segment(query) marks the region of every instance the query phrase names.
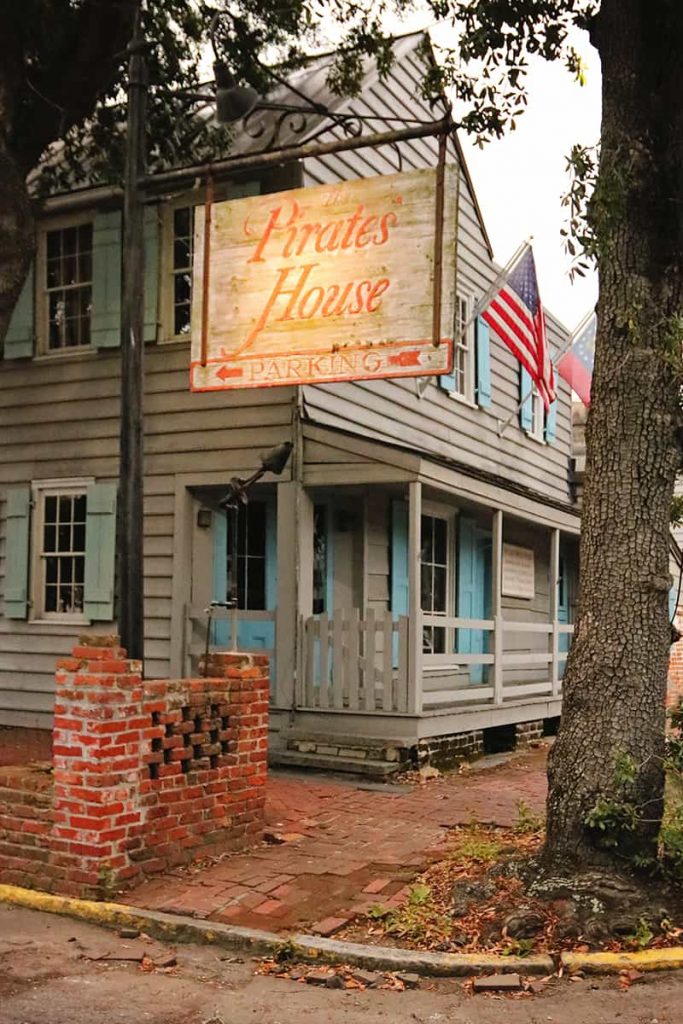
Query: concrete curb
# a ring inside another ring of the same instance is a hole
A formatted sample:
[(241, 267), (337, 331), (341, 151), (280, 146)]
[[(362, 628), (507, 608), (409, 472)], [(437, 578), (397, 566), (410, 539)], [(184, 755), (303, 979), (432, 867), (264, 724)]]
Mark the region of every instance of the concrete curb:
[[(66, 916), (108, 928), (135, 927), (165, 942), (211, 944), (230, 949), (244, 949), (257, 954), (275, 954), (285, 948), (294, 959), (316, 962), (345, 963), (378, 971), (408, 971), (427, 976), (470, 976), (492, 972), (543, 976), (555, 973), (557, 963), (548, 955), (506, 957), (490, 954), (455, 954), (422, 952), (352, 943), (305, 934), (282, 935), (142, 909), (123, 904), (74, 899), (9, 885), (0, 885), (0, 903)], [(563, 953), (559, 961), (568, 973), (582, 972), (605, 974), (616, 973), (624, 969), (647, 971), (683, 968), (683, 946), (658, 950), (647, 950), (637, 953)]]
[(521, 973), (527, 975), (547, 975), (555, 971), (555, 963), (550, 956), (508, 957), (483, 954), (441, 954), (350, 943), (306, 934), (282, 935), (141, 909), (122, 904), (74, 899), (8, 885), (0, 885), (0, 902), (39, 911), (63, 915), (108, 928), (135, 927), (163, 941), (213, 944), (230, 949), (246, 949), (254, 953), (275, 954), (285, 948), (293, 958), (315, 962), (344, 963), (376, 970), (393, 971), (408, 971), (428, 976), (469, 976), (488, 972)]

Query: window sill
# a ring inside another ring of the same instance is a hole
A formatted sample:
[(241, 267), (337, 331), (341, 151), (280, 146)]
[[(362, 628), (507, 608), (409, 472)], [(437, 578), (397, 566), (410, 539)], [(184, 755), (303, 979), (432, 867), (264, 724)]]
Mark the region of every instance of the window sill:
[(74, 360), (90, 358), (97, 355), (100, 350), (92, 346), (85, 346), (75, 348), (44, 352), (39, 352), (33, 357), (33, 361), (41, 363), (46, 362), (57, 362), (65, 360)]
[(547, 443), (545, 439), (537, 436), (525, 430), (523, 432), (527, 438), (535, 443), (540, 445), (545, 446)]
[(454, 392), (449, 392), (449, 397), (453, 400), (474, 410), (479, 410), (480, 408), (476, 402), (472, 399)]
[(91, 620), (79, 616), (55, 615), (54, 617), (48, 616), (44, 616), (28, 619), (29, 625), (48, 626), (81, 627), (91, 625)]

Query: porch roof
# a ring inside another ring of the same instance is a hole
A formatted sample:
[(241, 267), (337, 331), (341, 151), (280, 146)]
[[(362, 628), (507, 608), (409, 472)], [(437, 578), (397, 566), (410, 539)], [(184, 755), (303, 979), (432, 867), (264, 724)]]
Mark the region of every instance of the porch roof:
[(415, 481), (475, 504), (502, 511), (523, 520), (536, 523), (577, 535), (580, 531), (580, 512), (574, 506), (547, 498), (521, 483), (512, 483), (480, 469), (446, 458), (425, 453), (402, 444), (365, 438), (309, 419), (303, 426), (305, 452), (303, 486), (343, 486), (363, 484), (402, 484)]

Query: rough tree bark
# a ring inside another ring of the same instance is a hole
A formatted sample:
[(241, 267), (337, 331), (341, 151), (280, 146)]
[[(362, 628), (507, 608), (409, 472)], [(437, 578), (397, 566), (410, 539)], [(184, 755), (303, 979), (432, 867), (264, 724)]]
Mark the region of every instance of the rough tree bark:
[(544, 857), (548, 872), (602, 865), (607, 857), (584, 819), (599, 798), (613, 799), (616, 756), (626, 753), (638, 766), (637, 777), (625, 794), (642, 809), (644, 819), (611, 856), (616, 865), (628, 854), (653, 854), (662, 811), (665, 698), (670, 632), (668, 621), (669, 559), (668, 530), (674, 482), (680, 463), (680, 401), (683, 298), (683, 68), (679, 57), (683, 40), (683, 4), (676, 0), (603, 0), (591, 34), (602, 60), (603, 102), (600, 170), (592, 213), (599, 238), (600, 292), (595, 364), (587, 432), (586, 482), (582, 516), (580, 609), (565, 678), (562, 723), (550, 760), (547, 835)]
[(98, 99), (111, 87), (122, 61), (122, 53), (131, 35), (137, 0), (84, 0), (77, 6), (66, 0), (37, 5), (28, 0), (24, 2), (0, 2), (0, 39), (3, 43), (0, 64), (0, 344), (4, 338), (11, 314), (26, 276), (34, 250), (34, 216), (25, 178), (47, 148), (90, 114)]

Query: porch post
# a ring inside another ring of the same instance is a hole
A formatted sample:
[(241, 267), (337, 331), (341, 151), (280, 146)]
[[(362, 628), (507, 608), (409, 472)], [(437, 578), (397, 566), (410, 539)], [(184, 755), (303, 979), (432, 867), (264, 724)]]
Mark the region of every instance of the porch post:
[(313, 578), (313, 504), (309, 496), (298, 481), (280, 482), (277, 487), (277, 596), (276, 619), (276, 654), (275, 679), (271, 674), (272, 684), (271, 702), (277, 708), (291, 708), (295, 702), (295, 678), (302, 638), (299, 626), (301, 616), (307, 618), (312, 614)]
[(408, 654), (408, 713), (420, 714), (422, 710), (422, 622), (420, 572), (421, 524), (422, 506), (422, 486), (420, 481), (413, 481), (409, 485), (408, 541), (409, 627)]
[(559, 692), (559, 622), (558, 618), (559, 602), (560, 541), (560, 530), (556, 528), (552, 532), (551, 537), (550, 560), (550, 616), (552, 625), (551, 642), (551, 681), (552, 695), (557, 696)]
[(494, 658), (493, 671), (494, 705), (501, 705), (503, 701), (503, 658), (504, 636), (504, 621), (502, 611), (502, 564), (503, 542), (503, 511), (499, 509), (494, 512), (492, 538), (492, 590), (491, 599), (492, 617), (494, 622), (493, 649)]

